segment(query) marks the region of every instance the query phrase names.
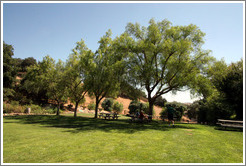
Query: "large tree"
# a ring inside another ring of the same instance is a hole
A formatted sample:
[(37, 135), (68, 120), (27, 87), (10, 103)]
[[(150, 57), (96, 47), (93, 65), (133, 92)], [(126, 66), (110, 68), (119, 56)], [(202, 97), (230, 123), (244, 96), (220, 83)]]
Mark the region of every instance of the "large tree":
[[(65, 74), (65, 64), (60, 60), (56, 63), (52, 63), (51, 67), (48, 71), (48, 72), (44, 74), (42, 79), (43, 83), (47, 86), (47, 94), (49, 98), (55, 101), (57, 106), (57, 110), (56, 115), (60, 115), (60, 110), (59, 112), (60, 106), (60, 104), (67, 101), (68, 94), (67, 87), (64, 74)], [(52, 58), (48, 58), (47, 60), (49, 60), (53, 61)]]
[(152, 115), (154, 102), (158, 97), (171, 91), (177, 91), (185, 87), (191, 87), (194, 83), (209, 59), (208, 55), (210, 51), (204, 50), (201, 47), (204, 42), (203, 38), (205, 34), (195, 25), (192, 24), (187, 26), (173, 26), (169, 21), (165, 20), (159, 22), (155, 22), (154, 19), (150, 19), (148, 27), (141, 27), (137, 22), (136, 24), (130, 23), (126, 26), (126, 32), (116, 39), (119, 43), (118, 45), (121, 49), (122, 53), (128, 53), (128, 73), (130, 78), (140, 87), (144, 87), (147, 92), (147, 96), (149, 104), (149, 115)]
[(45, 56), (42, 61), (38, 64), (30, 67), (24, 79), (23, 83), (23, 88), (27, 90), (27, 92), (37, 94), (37, 95), (41, 93), (45, 92), (49, 99), (50, 99), (55, 102), (57, 106), (57, 110), (56, 115), (60, 114), (59, 108), (60, 110), (60, 105), (61, 103), (66, 101), (67, 99), (67, 89), (66, 85), (65, 68), (65, 64), (60, 60), (56, 63), (54, 59), (53, 59), (49, 56)]
[(17, 71), (14, 58), (13, 57), (14, 53), (14, 49), (12, 45), (9, 45), (4, 42), (3, 43), (3, 87), (6, 88), (13, 88), (15, 84), (16, 79)]
[(222, 80), (218, 82), (218, 88), (221, 93), (224, 94), (225, 100), (226, 103), (230, 105), (235, 112), (236, 114), (236, 118), (242, 120), (243, 120), (243, 76), (243, 61), (242, 59), (236, 63), (231, 63), (228, 68), (228, 73)]
[(95, 118), (97, 118), (99, 104), (102, 99), (107, 96), (115, 96), (119, 90), (120, 86), (121, 79), (124, 72), (125, 61), (123, 60), (122, 56), (116, 53), (115, 50), (114, 42), (111, 38), (111, 32), (110, 30), (100, 39), (99, 43), (99, 47), (94, 56), (90, 61), (89, 59), (90, 65), (88, 65), (88, 71), (86, 74), (85, 84), (89, 90), (89, 94), (93, 95), (95, 97), (96, 101), (95, 114)]
[(85, 45), (83, 40), (82, 39), (79, 43), (78, 41), (76, 46), (73, 50), (73, 52), (69, 57), (66, 64), (66, 69), (65, 73), (66, 81), (68, 89), (68, 95), (70, 100), (75, 103), (74, 117), (78, 116), (77, 115), (77, 109), (79, 104), (83, 102), (84, 102), (85, 98), (84, 97), (88, 90), (85, 85), (84, 82), (86, 71), (88, 68), (88, 60), (92, 59), (93, 57), (93, 53)]

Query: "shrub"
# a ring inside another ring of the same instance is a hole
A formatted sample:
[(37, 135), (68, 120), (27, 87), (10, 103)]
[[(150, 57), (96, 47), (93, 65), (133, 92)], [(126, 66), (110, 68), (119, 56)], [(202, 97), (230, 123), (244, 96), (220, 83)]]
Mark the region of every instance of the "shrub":
[(74, 106), (71, 104), (69, 104), (68, 107), (70, 109)]
[(112, 98), (106, 98), (102, 103), (101, 105), (104, 110), (108, 111), (112, 111), (113, 110), (113, 106), (114, 102)]
[(200, 106), (198, 102), (195, 102), (188, 107), (188, 112), (187, 113), (189, 118), (191, 119), (192, 118), (197, 119), (197, 117), (199, 109)]
[[(128, 110), (129, 108), (129, 113), (131, 114), (135, 114), (140, 111), (142, 110), (145, 114), (149, 114), (149, 103), (142, 103), (138, 101), (134, 100), (136, 101), (132, 101), (129, 105)], [(153, 116), (155, 113), (154, 108), (152, 114)]]
[(96, 107), (95, 103), (91, 103), (88, 105), (88, 109), (91, 110), (95, 110), (95, 105)]
[(3, 101), (7, 101), (14, 97), (15, 93), (16, 92), (12, 89), (8, 88), (3, 88)]
[(163, 107), (161, 113), (160, 111), (160, 115), (161, 119), (167, 118), (167, 108), (165, 107)]
[(118, 113), (122, 112), (123, 108), (123, 104), (116, 101), (117, 102), (114, 102), (113, 106), (113, 110)]
[(56, 112), (55, 107), (53, 110), (51, 106), (44, 107), (42, 108), (41, 106), (33, 104), (29, 105), (25, 105), (25, 108), (31, 108), (31, 113), (36, 114), (54, 114)]
[(165, 106), (167, 102), (168, 101), (164, 98), (161, 97), (163, 96), (158, 96), (160, 97), (157, 97), (154, 103), (156, 105), (161, 107), (165, 107)]
[(176, 111), (175, 112), (177, 120), (178, 120), (179, 122), (182, 117), (184, 113), (185, 107), (181, 106), (177, 106), (175, 109)]
[(131, 114), (135, 114), (140, 111), (140, 102), (135, 100), (131, 101), (131, 102), (128, 107), (130, 115)]
[(178, 104), (173, 103), (171, 104), (167, 104), (165, 108), (166, 108), (166, 111), (169, 106), (173, 107), (174, 111), (174, 117), (176, 117), (179, 122), (182, 117), (184, 113), (184, 110), (187, 109), (183, 106), (177, 103)]
[(25, 108), (23, 106), (17, 105), (16, 106), (17, 102), (14, 102), (15, 105), (9, 104), (4, 104), (3, 107), (4, 105), (3, 112), (6, 113), (24, 113)]
[(14, 106), (15, 106), (19, 105), (19, 101), (11, 101), (10, 104)]

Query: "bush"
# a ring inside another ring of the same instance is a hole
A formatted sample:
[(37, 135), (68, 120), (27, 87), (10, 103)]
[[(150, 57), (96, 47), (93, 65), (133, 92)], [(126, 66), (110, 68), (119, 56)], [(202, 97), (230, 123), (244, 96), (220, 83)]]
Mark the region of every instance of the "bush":
[(123, 108), (123, 104), (116, 101), (113, 105), (113, 110), (117, 113), (118, 113), (122, 112)]
[(104, 110), (112, 112), (111, 111), (113, 110), (113, 106), (114, 102), (112, 98), (106, 98), (102, 103), (101, 105)]
[(74, 106), (71, 104), (70, 104), (68, 105), (68, 109), (70, 109)]
[(168, 117), (167, 112), (167, 108), (165, 107), (163, 107), (161, 113), (160, 111), (160, 115), (161, 119), (167, 118)]
[(95, 110), (95, 105), (96, 107), (95, 103), (91, 103), (88, 105), (88, 109), (91, 110)]
[(17, 105), (17, 102), (13, 102), (14, 104), (15, 105), (9, 104), (4, 104), (3, 107), (3, 112), (6, 113), (24, 113), (25, 108), (23, 106)]
[(186, 108), (184, 106), (177, 103), (173, 103), (171, 104), (167, 104), (165, 108), (166, 108), (166, 111), (169, 106), (173, 107), (174, 111), (174, 117), (178, 118), (177, 119), (177, 121), (181, 121), (180, 120), (182, 117)]
[(131, 114), (135, 114), (140, 111), (140, 102), (135, 100), (131, 101), (131, 102), (128, 107), (130, 115)]
[(15, 106), (19, 105), (19, 101), (11, 101), (10, 104), (14, 106)]
[(53, 114), (57, 111), (54, 109), (51, 108), (53, 107), (46, 107), (42, 108), (41, 106), (33, 104), (29, 105), (25, 105), (25, 108), (31, 108), (31, 113), (36, 114)]
[(14, 97), (15, 93), (16, 92), (12, 89), (8, 88), (3, 88), (3, 101), (7, 101)]
[(195, 102), (191, 104), (188, 108), (188, 112), (187, 113), (189, 118), (191, 119), (192, 118), (197, 119), (199, 108), (200, 106), (198, 102)]
[(168, 101), (164, 98), (161, 97), (163, 96), (158, 96), (160, 97), (157, 97), (154, 103), (156, 105), (161, 107), (165, 107), (165, 106), (167, 102)]
[[(128, 110), (129, 108), (129, 113), (132, 114), (136, 114), (136, 113), (141, 111), (142, 110), (145, 114), (149, 114), (149, 103), (142, 103), (138, 101), (135, 100), (133, 101), (129, 104)], [(155, 113), (155, 110), (153, 109), (152, 115), (156, 114)]]

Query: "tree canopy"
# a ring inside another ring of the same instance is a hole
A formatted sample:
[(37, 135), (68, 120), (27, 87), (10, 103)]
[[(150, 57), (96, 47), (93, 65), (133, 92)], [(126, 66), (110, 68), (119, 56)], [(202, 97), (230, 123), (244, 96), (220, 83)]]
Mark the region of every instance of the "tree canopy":
[(208, 50), (203, 50), (201, 47), (204, 42), (204, 38), (205, 34), (195, 25), (192, 24), (187, 26), (173, 26), (167, 19), (160, 22), (155, 22), (154, 19), (150, 19), (148, 27), (140, 26), (137, 22), (136, 24), (130, 23), (126, 26), (126, 31), (121, 36), (117, 38), (119, 50), (121, 50), (123, 54), (127, 54), (128, 69), (127, 73), (131, 79), (135, 84), (145, 88), (147, 92), (147, 96), (150, 107), (150, 114), (152, 116), (153, 104), (158, 97), (171, 91), (177, 91), (184, 87), (192, 87), (196, 82), (195, 78), (201, 75), (201, 71), (205, 68), (207, 63), (210, 59)]

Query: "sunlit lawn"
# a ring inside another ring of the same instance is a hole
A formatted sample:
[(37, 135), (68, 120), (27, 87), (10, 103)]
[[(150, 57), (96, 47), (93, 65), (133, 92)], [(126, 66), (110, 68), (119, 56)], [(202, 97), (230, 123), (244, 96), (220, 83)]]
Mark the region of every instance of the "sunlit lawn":
[(126, 118), (121, 117), (119, 120), (111, 120), (93, 119), (93, 114), (81, 114), (75, 119), (72, 114), (58, 117), (54, 115), (34, 116), (36, 115), (22, 116), (12, 116), (4, 117), (3, 126), (3, 162), (6, 163), (96, 163), (243, 163), (243, 132), (237, 131), (226, 131), (214, 129), (216, 127), (194, 124), (176, 124), (174, 128), (170, 127), (162, 122), (140, 123), (132, 123)]

